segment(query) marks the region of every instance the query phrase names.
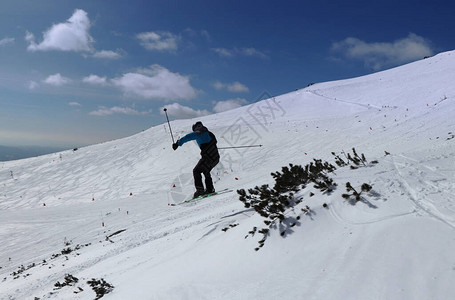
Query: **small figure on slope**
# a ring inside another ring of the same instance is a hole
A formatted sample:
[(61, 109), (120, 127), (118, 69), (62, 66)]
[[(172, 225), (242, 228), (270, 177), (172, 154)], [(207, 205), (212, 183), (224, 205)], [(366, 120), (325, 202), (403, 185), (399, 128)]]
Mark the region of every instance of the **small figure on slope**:
[[(199, 121), (192, 126), (193, 132), (186, 135), (173, 144), (172, 146), (174, 150), (185, 143), (192, 140), (196, 140), (201, 150), (201, 158), (193, 170), (193, 174), (196, 191), (193, 197), (195, 198), (207, 194), (214, 193), (215, 191), (210, 171), (218, 164), (220, 157), (217, 146), (217, 141), (215, 135), (211, 132)], [(205, 180), (205, 190), (202, 180), (202, 174), (204, 174)]]

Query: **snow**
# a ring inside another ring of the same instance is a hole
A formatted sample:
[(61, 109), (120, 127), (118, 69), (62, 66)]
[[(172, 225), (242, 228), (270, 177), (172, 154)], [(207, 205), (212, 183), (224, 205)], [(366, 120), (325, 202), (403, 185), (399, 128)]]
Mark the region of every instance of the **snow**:
[[(95, 293), (86, 282), (92, 278), (105, 280), (115, 288), (102, 299), (451, 299), (455, 293), (455, 119), (455, 52), (452, 51), (393, 69), (358, 78), (322, 83), (230, 111), (199, 118), (217, 137), (219, 146), (262, 144), (264, 147), (221, 150), (222, 161), (213, 171), (216, 189), (245, 189), (264, 184), (274, 184), (270, 174), (291, 163), (305, 165), (317, 158), (334, 163), (332, 152), (339, 154), (355, 149), (377, 163), (353, 171), (349, 167), (337, 168), (333, 177), (338, 186), (332, 194), (325, 195), (309, 186), (298, 194), (305, 199), (288, 216), (296, 215), (306, 204), (311, 208), (283, 238), (277, 228), (272, 229), (264, 246), (256, 252), (261, 235), (247, 235), (254, 226), (263, 227), (262, 218), (251, 209), (246, 209), (233, 192), (178, 206), (168, 205), (183, 200), (193, 193), (191, 172), (200, 155), (196, 144), (188, 144), (174, 151), (166, 122), (128, 138), (83, 148), (29, 159), (0, 163), (0, 299), (95, 299)], [(353, 206), (342, 198), (347, 181), (357, 188), (363, 183), (372, 184), (374, 192)], [(196, 120), (171, 121), (174, 136), (182, 137)], [(76, 277), (78, 282), (57, 290), (54, 285), (65, 281), (66, 273)], [(65, 255), (60, 252), (69, 248), (74, 251)]]

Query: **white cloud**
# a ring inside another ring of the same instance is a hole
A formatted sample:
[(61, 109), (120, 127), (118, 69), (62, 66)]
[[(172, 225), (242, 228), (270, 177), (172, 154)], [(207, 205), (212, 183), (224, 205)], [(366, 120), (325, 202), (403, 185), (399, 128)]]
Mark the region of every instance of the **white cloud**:
[(115, 114), (134, 115), (143, 115), (151, 113), (151, 110), (142, 112), (136, 110), (131, 108), (125, 107), (120, 107), (117, 106), (109, 108), (104, 107), (100, 107), (98, 110), (90, 112), (89, 114), (91, 115), (98, 116), (107, 116)]
[(350, 59), (354, 59), (363, 61), (367, 67), (377, 70), (389, 66), (405, 63), (424, 58), (426, 56), (431, 56), (433, 52), (429, 41), (411, 32), (406, 38), (400, 39), (390, 43), (384, 42), (368, 43), (356, 38), (349, 37), (342, 41), (338, 42), (332, 44), (332, 50), (342, 53), (346, 57)]
[(243, 48), (237, 50), (238, 52), (245, 56), (253, 56), (265, 59), (269, 57), (268, 56), (262, 52), (254, 48)]
[(224, 48), (212, 48), (211, 50), (218, 54), (219, 56), (224, 57), (232, 57), (234, 56), (234, 52), (231, 50)]
[(134, 73), (126, 73), (121, 77), (112, 79), (112, 83), (123, 91), (126, 96), (134, 96), (146, 99), (171, 100), (182, 99), (190, 99), (196, 97), (196, 91), (191, 85), (188, 77), (180, 75), (179, 73), (174, 73), (159, 65), (153, 65), (148, 69), (141, 69)]
[(146, 32), (135, 35), (140, 41), (140, 43), (145, 49), (153, 51), (173, 51), (177, 50), (180, 37), (172, 33), (162, 31), (164, 32)]
[(38, 83), (34, 81), (30, 81), (28, 84), (28, 89), (33, 90), (39, 87), (39, 84)]
[(92, 44), (95, 40), (89, 35), (90, 21), (86, 12), (80, 9), (76, 9), (72, 16), (65, 22), (52, 25), (53, 26), (43, 33), (43, 40), (40, 44), (35, 43), (35, 38), (33, 34), (27, 31), (25, 39), (29, 42), (28, 51), (47, 51), (51, 50), (68, 51), (74, 51), (78, 52), (83, 51), (92, 51)]
[(224, 89), (229, 91), (232, 92), (247, 92), (250, 90), (246, 86), (238, 82), (234, 82), (229, 84), (222, 83), (218, 81), (213, 84), (213, 85), (216, 89), (220, 90)]
[(114, 51), (108, 50), (101, 50), (103, 51), (98, 51), (93, 54), (94, 59), (95, 58), (104, 59), (119, 59), (123, 56), (119, 53)]
[[(192, 118), (205, 116), (210, 114), (210, 112), (206, 110), (196, 110), (186, 106), (183, 106), (177, 103), (172, 103), (174, 104), (166, 105), (168, 115), (177, 119), (188, 119)], [(163, 106), (160, 110), (162, 115), (164, 114), (163, 110), (164, 108)]]
[(200, 35), (204, 37), (207, 41), (210, 41), (211, 39), (211, 37), (208, 31), (206, 30), (201, 30), (200, 33)]
[(216, 102), (216, 103), (213, 109), (214, 112), (218, 113), (234, 109), (242, 106), (248, 104), (248, 101), (245, 99), (241, 98), (237, 98), (235, 99), (231, 99), (229, 100)]
[(219, 56), (224, 57), (244, 56), (256, 57), (264, 59), (268, 59), (270, 57), (269, 56), (265, 54), (265, 53), (254, 48), (234, 48), (230, 49), (224, 48), (212, 48), (211, 50), (218, 54)]
[(226, 85), (222, 83), (218, 81), (214, 83), (213, 86), (215, 89), (220, 90), (224, 88), (225, 86)]
[(80, 103), (76, 102), (69, 102), (68, 104), (69, 106), (78, 107), (82, 106)]
[(44, 80), (43, 82), (50, 85), (57, 86), (61, 86), (70, 82), (71, 81), (69, 78), (63, 77), (60, 73), (56, 73), (58, 74), (51, 75)]
[(0, 47), (3, 46), (7, 46), (5, 45), (11, 44), (15, 42), (15, 39), (13, 38), (9, 38), (7, 37), (0, 40)]
[(92, 74), (88, 76), (82, 79), (84, 80), (81, 80), (85, 83), (91, 84), (94, 85), (106, 85), (107, 83), (107, 79), (106, 77), (102, 77), (95, 75)]
[(205, 39), (206, 41), (210, 41), (211, 39), (209, 32), (206, 30), (195, 30), (191, 28), (186, 28), (184, 31), (189, 37), (194, 38), (201, 37)]

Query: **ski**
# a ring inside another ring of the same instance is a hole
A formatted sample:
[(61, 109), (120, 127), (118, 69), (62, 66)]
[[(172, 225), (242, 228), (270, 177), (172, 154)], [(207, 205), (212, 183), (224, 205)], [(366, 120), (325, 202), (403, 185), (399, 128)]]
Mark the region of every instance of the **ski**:
[(199, 200), (222, 194), (228, 193), (234, 191), (231, 189), (227, 189), (227, 188), (222, 190), (207, 194), (194, 198), (189, 199), (179, 203), (173, 204), (169, 204), (172, 206), (180, 205), (188, 203), (195, 202)]

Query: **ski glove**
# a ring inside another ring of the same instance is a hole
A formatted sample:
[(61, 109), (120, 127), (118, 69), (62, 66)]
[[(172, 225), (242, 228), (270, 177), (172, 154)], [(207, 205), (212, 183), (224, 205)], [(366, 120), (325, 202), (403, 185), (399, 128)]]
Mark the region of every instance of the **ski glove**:
[(175, 151), (178, 147), (178, 143), (174, 143), (172, 146), (173, 150)]

